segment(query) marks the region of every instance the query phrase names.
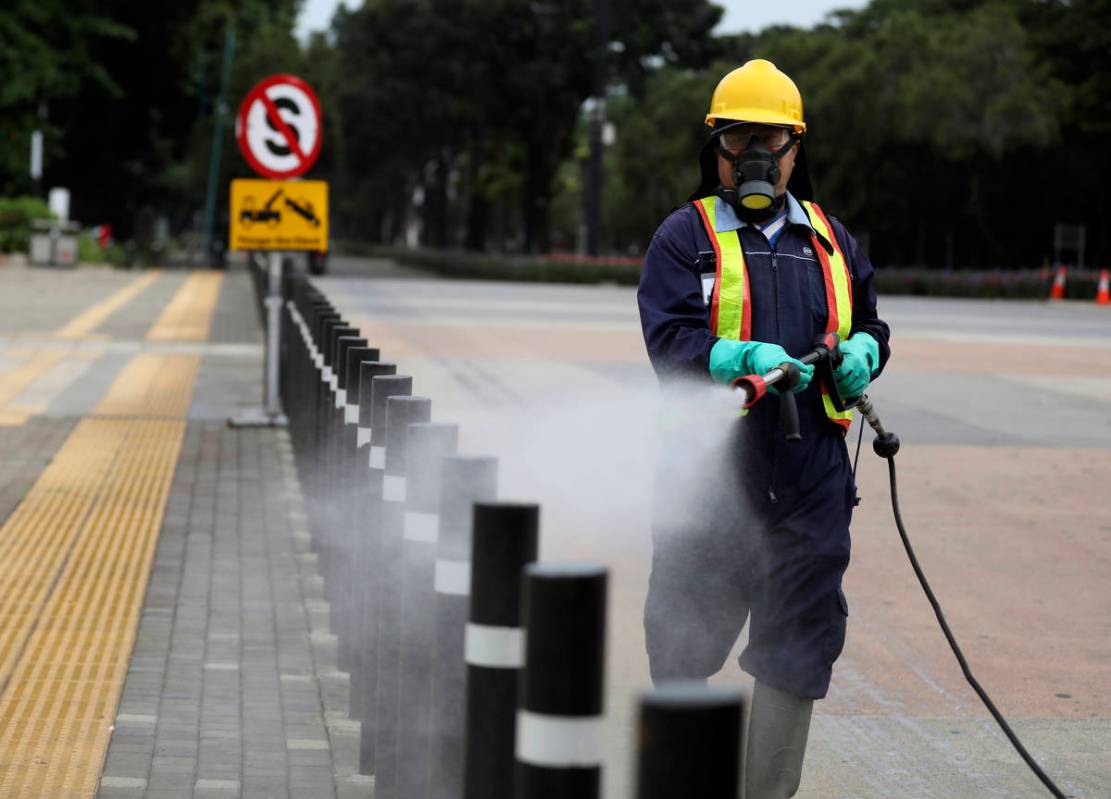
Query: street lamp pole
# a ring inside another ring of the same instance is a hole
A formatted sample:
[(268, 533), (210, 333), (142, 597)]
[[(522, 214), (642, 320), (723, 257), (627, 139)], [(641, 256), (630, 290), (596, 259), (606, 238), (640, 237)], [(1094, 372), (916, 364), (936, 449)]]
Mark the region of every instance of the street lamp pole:
[(603, 165), (603, 132), (605, 121), (607, 74), (607, 58), (609, 34), (609, 0), (595, 0), (595, 47), (592, 106), (589, 129), (589, 159), (585, 200), (586, 244), (587, 253), (593, 257), (599, 254), (601, 238), (601, 198), (604, 180)]

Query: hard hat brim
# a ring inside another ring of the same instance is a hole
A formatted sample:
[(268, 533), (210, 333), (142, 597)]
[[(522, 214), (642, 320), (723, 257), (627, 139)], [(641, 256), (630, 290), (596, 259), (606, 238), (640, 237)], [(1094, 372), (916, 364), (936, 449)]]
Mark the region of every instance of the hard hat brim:
[(806, 129), (806, 124), (787, 114), (772, 112), (765, 109), (740, 107), (724, 112), (707, 114), (704, 122), (711, 127), (715, 127), (718, 121), (732, 123), (752, 123), (789, 126), (797, 133), (804, 133)]

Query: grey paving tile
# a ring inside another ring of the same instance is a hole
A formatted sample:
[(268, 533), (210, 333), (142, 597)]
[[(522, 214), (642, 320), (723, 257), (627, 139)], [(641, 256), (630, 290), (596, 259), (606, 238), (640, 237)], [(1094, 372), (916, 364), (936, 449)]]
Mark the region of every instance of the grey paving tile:
[[(241, 796), (318, 799), (337, 796), (337, 779), (348, 780), (355, 764), (336, 765), (324, 713), (336, 713), (346, 702), (347, 683), (334, 668), (335, 637), (327, 631), (328, 607), (322, 603), (315, 559), (298, 560), (285, 485), (293, 468), (281, 461), (284, 434), (271, 431), (230, 431), (220, 422), (194, 421), (189, 424), (166, 515), (121, 703), (109, 761), (121, 777), (148, 778), (145, 795), (159, 799)], [(351, 729), (328, 722), (344, 735), (343, 756), (358, 759)], [(365, 796), (366, 784), (344, 782), (343, 796)], [(134, 789), (105, 785), (97, 796), (106, 797)]]

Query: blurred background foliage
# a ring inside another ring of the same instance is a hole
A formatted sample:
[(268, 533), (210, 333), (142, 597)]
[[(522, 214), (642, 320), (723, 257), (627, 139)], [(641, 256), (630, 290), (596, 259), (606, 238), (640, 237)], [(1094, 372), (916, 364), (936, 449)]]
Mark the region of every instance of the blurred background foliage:
[[(250, 85), (279, 70), (300, 74), (316, 88), (323, 106), (325, 143), (312, 177), (331, 180), (334, 236), (346, 240), (499, 253), (570, 252), (581, 247), (596, 0), (367, 0), (356, 10), (338, 9), (330, 30), (300, 43), (294, 36), (299, 0), (180, 0), (166, 5), (119, 0), (9, 0), (0, 11), (0, 196), (29, 195), (28, 140), (36, 126), (46, 130), (45, 186), (65, 185), (73, 192), (73, 216), (86, 224), (109, 223), (123, 237), (142, 239), (156, 217), (166, 217), (175, 236), (196, 230), (203, 203), (226, 25), (235, 22), (237, 48), (225, 107), (233, 115)], [(606, 111), (615, 135), (605, 154), (603, 249), (613, 254), (638, 255), (663, 217), (695, 188), (705, 109), (719, 77), (751, 57), (769, 58), (794, 78), (802, 91), (809, 129), (806, 144), (819, 201), (849, 226), (880, 265), (983, 268), (1039, 266), (1051, 255), (1055, 222), (1086, 224), (1089, 262), (1107, 264), (1111, 251), (1106, 222), (1111, 214), (1111, 1), (1100, 0), (874, 0), (859, 11), (837, 11), (815, 28), (773, 27), (754, 34), (712, 35), (722, 11), (707, 0), (612, 0)], [(227, 124), (223, 138), (219, 195), (225, 203), (228, 178), (250, 175)]]

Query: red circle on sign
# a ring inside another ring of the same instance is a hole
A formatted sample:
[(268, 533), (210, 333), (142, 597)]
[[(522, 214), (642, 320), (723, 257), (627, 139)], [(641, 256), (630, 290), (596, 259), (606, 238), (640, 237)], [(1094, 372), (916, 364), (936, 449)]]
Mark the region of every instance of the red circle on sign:
[[(300, 78), (289, 74), (276, 74), (261, 81), (248, 92), (239, 109), (236, 119), (236, 139), (242, 154), (252, 169), (261, 175), (273, 179), (288, 179), (302, 175), (310, 169), (319, 155), (322, 138), (322, 118), (319, 100), (309, 84)], [(269, 126), (276, 130), (298, 162), (294, 168), (284, 170), (273, 168), (264, 163), (267, 153), (256, 153), (248, 136), (248, 115), (255, 102), (263, 103)], [(313, 144), (309, 151), (305, 152), (300, 149), (299, 138), (281, 116), (274, 102), (266, 92), (277, 85), (288, 85), (303, 93), (311, 105), (306, 111), (314, 114), (316, 129)]]

